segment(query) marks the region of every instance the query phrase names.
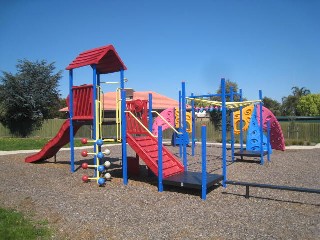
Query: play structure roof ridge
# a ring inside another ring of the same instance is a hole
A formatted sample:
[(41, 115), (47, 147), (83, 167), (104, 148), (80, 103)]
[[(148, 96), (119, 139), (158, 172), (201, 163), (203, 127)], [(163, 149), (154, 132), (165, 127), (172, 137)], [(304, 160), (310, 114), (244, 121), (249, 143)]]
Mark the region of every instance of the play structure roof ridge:
[(98, 73), (103, 74), (117, 72), (121, 70), (125, 70), (127, 69), (123, 62), (116, 51), (113, 45), (107, 45), (101, 47), (88, 50), (81, 53), (66, 67), (66, 70), (69, 70), (85, 66), (92, 65), (96, 65), (97, 71)]

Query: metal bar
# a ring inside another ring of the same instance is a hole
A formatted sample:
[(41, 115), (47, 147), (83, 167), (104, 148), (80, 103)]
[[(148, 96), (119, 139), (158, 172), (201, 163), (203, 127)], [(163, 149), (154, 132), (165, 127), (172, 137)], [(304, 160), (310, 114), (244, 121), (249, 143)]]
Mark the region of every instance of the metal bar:
[(246, 186), (246, 191), (245, 198), (249, 198), (249, 186)]
[(120, 88), (123, 89), (124, 89), (124, 84), (125, 80), (124, 75), (124, 71), (122, 68), (120, 71)]
[(186, 139), (187, 135), (186, 128), (186, 98), (185, 83), (183, 80), (182, 85), (182, 97), (181, 101), (182, 109), (182, 130), (183, 134), (182, 137), (183, 155), (183, 159), (184, 171), (187, 171), (187, 167), (188, 163), (187, 158)]
[(73, 70), (71, 70), (73, 69), (69, 70), (69, 113), (70, 135), (70, 171), (73, 172), (75, 171), (74, 160), (74, 140), (73, 117)]
[[(93, 83), (93, 105), (93, 125), (92, 138), (96, 141), (97, 139), (96, 128), (97, 130), (97, 121), (96, 123), (97, 117), (96, 107), (97, 93), (97, 74), (96, 65), (92, 65), (93, 73), (92, 79)], [(94, 146), (94, 152), (97, 152), (97, 145), (95, 141), (93, 144)], [(94, 171), (94, 177), (97, 177), (98, 172), (96, 168)], [(94, 159), (94, 163), (96, 166), (97, 162), (97, 157), (95, 154)]]
[(122, 118), (121, 125), (121, 130), (122, 148), (122, 168), (123, 180), (123, 184), (126, 185), (128, 184), (127, 163), (127, 155), (126, 136), (126, 115), (125, 117), (126, 102), (125, 97), (126, 99), (126, 92), (125, 90), (121, 90), (121, 120)]
[[(207, 94), (203, 95), (197, 95), (186, 97), (189, 98), (202, 98), (209, 97), (207, 98), (214, 97), (221, 97), (221, 94)], [(232, 95), (229, 93), (227, 93), (224, 95), (228, 96)], [(234, 93), (234, 95), (241, 95), (238, 93)]]
[(202, 188), (201, 194), (201, 198), (204, 200), (206, 200), (207, 188), (207, 179), (206, 162), (206, 127), (204, 124), (201, 128), (202, 142), (202, 175), (201, 190)]
[[(235, 159), (234, 154), (235, 150), (234, 149), (234, 137), (235, 139), (234, 132), (234, 126), (233, 111), (231, 111), (230, 116), (230, 131), (231, 147), (231, 159), (233, 163)], [(230, 86), (230, 101), (232, 102), (234, 99), (234, 95), (233, 88), (234, 87)]]
[(162, 149), (162, 126), (158, 126), (158, 191), (161, 192), (163, 191), (163, 168), (162, 163), (163, 165), (163, 161), (162, 156), (163, 158)]
[(246, 186), (253, 187), (265, 188), (278, 190), (282, 190), (300, 192), (313, 193), (320, 194), (320, 189), (314, 189), (297, 187), (289, 186), (274, 185), (268, 184), (253, 183), (247, 182), (241, 182), (228, 180), (226, 183), (232, 185)]
[(226, 125), (227, 120), (226, 117), (226, 97), (225, 92), (226, 94), (226, 87), (225, 80), (223, 77), (221, 80), (221, 89), (222, 107), (222, 167), (223, 183), (223, 187), (226, 187), (227, 173), (227, 163), (226, 165), (227, 157), (227, 153), (226, 148), (227, 150), (226, 141), (226, 130), (227, 132)]
[(109, 84), (120, 84), (120, 82), (107, 82), (103, 81), (100, 83)]
[[(184, 134), (182, 133), (177, 131), (164, 117), (156, 111), (151, 111), (152, 113), (156, 113), (170, 128), (175, 132), (178, 134)], [(151, 125), (151, 129), (152, 131), (152, 127)]]
[[(181, 108), (181, 104), (182, 94), (180, 89), (179, 94), (179, 130), (181, 130), (181, 124), (182, 126), (181, 121), (182, 121), (181, 114), (181, 110), (182, 112)], [(180, 141), (179, 148), (179, 156), (181, 159), (182, 155), (182, 150), (183, 152), (182, 148), (182, 145)]]
[[(192, 156), (196, 155), (195, 154), (195, 141), (196, 131), (195, 116), (195, 112), (194, 107), (195, 109), (195, 103), (193, 99), (191, 102), (192, 109), (192, 113), (191, 111), (192, 115), (191, 117), (192, 121)], [(193, 93), (191, 93), (191, 96), (193, 96)]]
[(149, 118), (148, 123), (149, 131), (152, 132), (152, 128), (153, 122), (152, 112), (155, 112), (153, 111), (152, 110), (152, 95), (150, 92), (148, 95), (149, 99), (149, 103), (148, 114)]

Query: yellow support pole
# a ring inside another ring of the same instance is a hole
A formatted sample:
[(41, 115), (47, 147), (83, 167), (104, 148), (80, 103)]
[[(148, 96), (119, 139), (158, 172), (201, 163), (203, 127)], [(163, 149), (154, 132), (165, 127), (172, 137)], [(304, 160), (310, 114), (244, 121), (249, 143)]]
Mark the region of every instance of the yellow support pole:
[(120, 88), (117, 88), (116, 93), (116, 133), (117, 141), (121, 141), (121, 119), (122, 121), (121, 116), (121, 100), (120, 96), (121, 90)]

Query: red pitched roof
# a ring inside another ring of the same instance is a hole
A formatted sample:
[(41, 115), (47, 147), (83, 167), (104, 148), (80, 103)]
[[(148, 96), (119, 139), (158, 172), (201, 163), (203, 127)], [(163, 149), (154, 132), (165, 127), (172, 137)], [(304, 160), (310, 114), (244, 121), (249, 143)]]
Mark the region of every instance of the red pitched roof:
[[(179, 103), (175, 100), (167, 97), (158, 93), (150, 91), (145, 91), (147, 92), (133, 92), (133, 100), (137, 99), (144, 100), (149, 100), (149, 93), (153, 94), (152, 95), (152, 107), (153, 109), (162, 110), (172, 107), (174, 107), (178, 108)], [(116, 92), (109, 92), (104, 94), (104, 109), (107, 110), (115, 110), (116, 108)]]
[(82, 67), (84, 66), (96, 64), (98, 73), (103, 74), (117, 72), (121, 70), (126, 70), (127, 68), (126, 67), (117, 53), (113, 45), (108, 45), (106, 46), (105, 46), (89, 50), (86, 51), (81, 53), (67, 66), (66, 70), (70, 70), (76, 68)]

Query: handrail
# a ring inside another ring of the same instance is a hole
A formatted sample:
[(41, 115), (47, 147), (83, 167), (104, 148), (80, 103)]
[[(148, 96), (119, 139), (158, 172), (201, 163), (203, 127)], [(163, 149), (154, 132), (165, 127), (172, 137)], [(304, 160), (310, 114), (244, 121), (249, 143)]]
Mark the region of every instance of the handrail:
[(152, 113), (156, 113), (168, 126), (178, 134), (184, 134), (180, 132), (175, 129), (165, 118), (156, 111), (151, 111)]
[(156, 137), (158, 136), (156, 136), (150, 132), (148, 128), (144, 126), (144, 124), (130, 111), (123, 111), (126, 113), (130, 113), (131, 116), (145, 129), (151, 136)]
[[(99, 83), (112, 84), (120, 84), (120, 82), (116, 81), (102, 81)], [(126, 78), (124, 78), (124, 82), (128, 82), (128, 79)]]

